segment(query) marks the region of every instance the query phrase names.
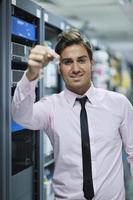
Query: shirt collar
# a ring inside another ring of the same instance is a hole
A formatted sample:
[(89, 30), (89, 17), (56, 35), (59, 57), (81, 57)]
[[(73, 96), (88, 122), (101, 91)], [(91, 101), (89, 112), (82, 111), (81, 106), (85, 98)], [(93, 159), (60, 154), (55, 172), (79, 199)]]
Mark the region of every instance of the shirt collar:
[(87, 96), (90, 103), (93, 104), (95, 101), (96, 97), (95, 94), (96, 96), (95, 89), (96, 89), (93, 84), (92, 82), (90, 87), (84, 95), (82, 95), (82, 96), (75, 93), (71, 91), (66, 88), (65, 88), (64, 92), (67, 102), (73, 107), (75, 103), (76, 98), (80, 98), (86, 95)]

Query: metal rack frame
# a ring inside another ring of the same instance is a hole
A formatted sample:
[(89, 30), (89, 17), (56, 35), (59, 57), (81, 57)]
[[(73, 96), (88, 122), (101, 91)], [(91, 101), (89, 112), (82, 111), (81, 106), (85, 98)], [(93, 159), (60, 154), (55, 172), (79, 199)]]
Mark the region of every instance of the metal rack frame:
[(0, 46), (0, 76), (0, 112), (1, 110), (0, 119), (0, 158), (1, 162), (0, 167), (0, 199), (5, 200), (10, 200), (11, 196), (11, 153), (11, 136), (10, 125), (11, 121), (10, 112), (10, 104), (11, 100), (10, 95), (11, 91), (10, 86), (10, 71), (11, 67), (10, 54), (10, 50), (11, 36), (10, 31), (11, 33), (10, 27), (10, 23), (11, 5), (11, 1), (9, 0), (1, 0), (0, 3), (0, 18), (3, 20), (0, 20), (0, 39), (1, 37)]

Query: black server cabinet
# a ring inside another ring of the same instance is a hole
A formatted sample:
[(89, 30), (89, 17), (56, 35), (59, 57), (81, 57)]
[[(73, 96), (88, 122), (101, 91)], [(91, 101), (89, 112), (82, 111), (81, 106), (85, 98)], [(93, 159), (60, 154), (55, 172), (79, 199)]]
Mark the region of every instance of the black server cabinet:
[(9, 0), (1, 0), (0, 3), (0, 199), (3, 200), (10, 200), (11, 188), (11, 158), (10, 154), (11, 146), (10, 122), (10, 100), (11, 102), (10, 93), (10, 70), (11, 66), (10, 57), (10, 45), (11, 41), (10, 28), (10, 23), (11, 5), (11, 1)]
[[(42, 135), (39, 131), (35, 131), (29, 130), (24, 128), (12, 121), (11, 125), (12, 135), (12, 192), (12, 200), (39, 200), (43, 199), (42, 185), (41, 183), (42, 179), (41, 166), (41, 144), (42, 138), (41, 140)], [(41, 7), (31, 1), (22, 0), (12, 1), (11, 20), (11, 94), (13, 95), (17, 82), (19, 81), (27, 67), (28, 54), (31, 48), (35, 45), (41, 43)], [(41, 81), (36, 88), (36, 95), (38, 101), (41, 95)]]

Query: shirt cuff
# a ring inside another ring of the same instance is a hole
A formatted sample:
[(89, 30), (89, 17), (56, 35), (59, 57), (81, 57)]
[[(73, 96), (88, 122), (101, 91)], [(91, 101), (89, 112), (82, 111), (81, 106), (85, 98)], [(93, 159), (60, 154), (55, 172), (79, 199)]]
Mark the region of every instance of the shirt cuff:
[(38, 82), (38, 78), (32, 81), (29, 81), (26, 75), (26, 72), (28, 71), (25, 71), (21, 79), (18, 83), (17, 86), (21, 88), (23, 90), (28, 92), (29, 94), (30, 91), (34, 91), (36, 86)]
[(35, 89), (37, 85), (38, 81), (38, 79), (32, 80), (34, 81), (29, 81), (26, 75), (26, 71), (25, 71), (21, 79), (17, 84), (17, 89), (19, 92), (21, 101), (25, 99), (26, 97), (30, 95), (33, 100), (35, 99)]

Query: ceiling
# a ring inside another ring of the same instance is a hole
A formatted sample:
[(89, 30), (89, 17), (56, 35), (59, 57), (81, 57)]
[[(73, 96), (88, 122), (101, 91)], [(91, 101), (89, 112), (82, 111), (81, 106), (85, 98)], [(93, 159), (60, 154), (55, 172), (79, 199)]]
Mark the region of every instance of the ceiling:
[(118, 47), (123, 49), (124, 48), (133, 49), (133, 0), (64, 0), (66, 1), (60, 0), (33, 0), (49, 11), (56, 15), (58, 15), (62, 17), (77, 28), (82, 29), (89, 37), (94, 38), (100, 39), (100, 41), (106, 42), (115, 47), (116, 48)]

